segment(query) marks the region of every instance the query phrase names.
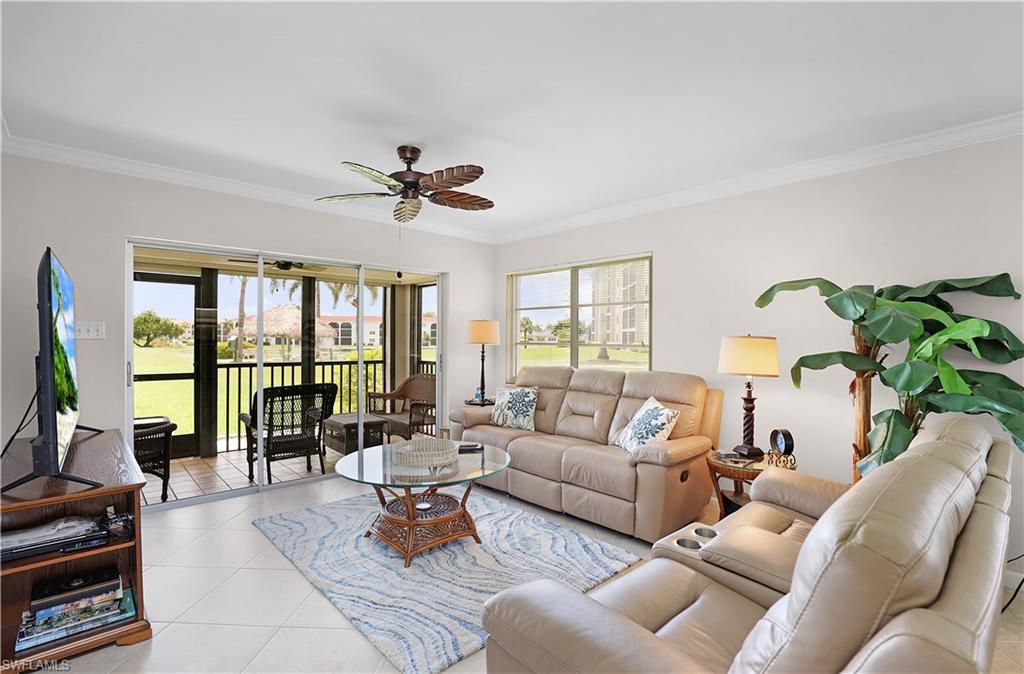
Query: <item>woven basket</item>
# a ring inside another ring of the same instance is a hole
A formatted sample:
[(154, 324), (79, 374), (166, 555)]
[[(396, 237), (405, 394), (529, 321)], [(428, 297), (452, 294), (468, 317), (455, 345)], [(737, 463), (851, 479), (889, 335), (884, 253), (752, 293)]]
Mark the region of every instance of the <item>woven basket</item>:
[(452, 478), (459, 474), (459, 468), (457, 463), (444, 466), (427, 468), (418, 468), (408, 467), (409, 473), (403, 473), (394, 469), (391, 474), (392, 480), (396, 483), (415, 485), (441, 481)]
[(393, 447), (393, 461), (397, 465), (426, 468), (447, 466), (458, 460), (458, 447), (449, 441), (432, 438), (415, 438)]

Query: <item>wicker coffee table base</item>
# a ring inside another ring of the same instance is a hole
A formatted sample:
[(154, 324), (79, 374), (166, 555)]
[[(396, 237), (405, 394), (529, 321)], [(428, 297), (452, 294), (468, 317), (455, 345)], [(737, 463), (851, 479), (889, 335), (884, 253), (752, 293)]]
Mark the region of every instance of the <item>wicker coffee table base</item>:
[[(404, 557), (406, 567), (410, 566), (412, 557), (423, 551), (462, 537), (472, 537), (476, 543), (480, 543), (474, 520), (464, 507), (474, 484), (469, 482), (461, 499), (437, 491), (435, 486), (415, 494), (408, 487), (400, 494), (387, 487), (373, 486), (381, 505), (380, 512), (363, 537), (374, 535), (392, 547)], [(384, 496), (385, 491), (394, 498), (389, 499)]]

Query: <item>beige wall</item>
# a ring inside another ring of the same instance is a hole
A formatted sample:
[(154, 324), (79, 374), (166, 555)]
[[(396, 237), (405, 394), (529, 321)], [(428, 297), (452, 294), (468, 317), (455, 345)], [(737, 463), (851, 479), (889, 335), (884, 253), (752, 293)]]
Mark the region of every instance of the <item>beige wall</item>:
[[(472, 393), (478, 377), (478, 351), (463, 341), (466, 320), (490, 316), (503, 318), (507, 272), (649, 251), (654, 253), (653, 359), (655, 368), (696, 373), (728, 391), (721, 444), (727, 447), (739, 442), (741, 379), (715, 373), (720, 336), (745, 333), (777, 335), (784, 371), (800, 354), (846, 348), (850, 341), (847, 326), (829, 312), (813, 292), (783, 295), (767, 309), (754, 309), (752, 300), (774, 281), (822, 274), (841, 285), (915, 283), (943, 276), (967, 276), (1009, 271), (1018, 287), (1024, 286), (1024, 228), (1021, 136), (871, 168), (493, 247), (414, 231), (406, 235), (405, 257), (411, 267), (450, 272), (449, 341), (451, 404)], [(365, 261), (369, 264), (393, 265), (394, 229), (380, 225), (222, 194), (4, 155), (2, 229), (2, 403), (4, 435), (16, 423), (32, 389), (32, 358), (36, 349), (33, 277), (43, 246), (53, 245), (76, 278), (79, 320), (105, 320), (108, 339), (80, 343), (85, 424), (119, 425), (123, 408), (124, 300), (123, 244), (127, 236), (136, 235)], [(787, 377), (757, 380), (757, 441), (765, 446), (769, 429), (785, 425), (794, 432), (801, 469), (835, 479), (848, 480), (851, 426), (846, 372), (838, 370), (805, 374), (803, 390), (795, 390)], [(965, 295), (956, 305), (966, 312), (997, 319), (1024, 334), (1024, 303)], [(1014, 476), (1014, 555), (1024, 550), (1024, 479), (1019, 455)], [(505, 375), (503, 346), (488, 349), (490, 387)], [(1018, 362), (1002, 369), (1013, 378), (1024, 380), (1024, 364)], [(892, 401), (879, 386), (876, 410)]]
[[(2, 196), (2, 320), (5, 327), (2, 342), (2, 398), (4, 438), (12, 431), (33, 391), (33, 359), (38, 347), (35, 323), (35, 272), (44, 247), (51, 244), (76, 281), (76, 319), (106, 322), (106, 340), (79, 342), (79, 363), (82, 394), (82, 423), (105, 427), (122, 426), (125, 406), (125, 240), (131, 235), (348, 260), (387, 267), (396, 264), (394, 227), (314, 211), (4, 154)], [(409, 268), (450, 273), (450, 305), (447, 316), (453, 324), (448, 389), (456, 402), (475, 389), (478, 373), (474, 347), (466, 344), (458, 327), (470, 319), (492, 312), (493, 246), (411, 230), (404, 233), (403, 261)]]
[[(1018, 288), (1024, 288), (1024, 228), (1022, 214), (1021, 136), (937, 154), (503, 245), (499, 249), (494, 285), (497, 306), (505, 305), (505, 275), (512, 271), (653, 250), (653, 367), (694, 373), (727, 390), (721, 444), (732, 447), (740, 441), (742, 378), (716, 374), (720, 336), (751, 333), (778, 336), (783, 378), (754, 381), (758, 401), (756, 439), (764, 448), (770, 428), (787, 427), (793, 431), (800, 466), (807, 471), (848, 482), (852, 412), (846, 389), (850, 377), (844, 370), (805, 373), (802, 390), (793, 389), (787, 369), (802, 354), (849, 348), (849, 326), (829, 312), (814, 291), (782, 295), (766, 309), (755, 309), (752, 301), (775, 281), (822, 275), (841, 285), (919, 283), (938, 277), (1010, 272)], [(1024, 335), (1024, 303), (965, 295), (955, 299), (963, 312), (996, 319)], [(1019, 455), (1015, 475), (1015, 518), (1024, 524), (1024, 491)], [(1002, 370), (1019, 381), (1024, 381), (1024, 363), (1019, 361)], [(1011, 546), (1014, 555), (1024, 551), (1022, 523)], [(876, 386), (876, 411), (894, 401)]]

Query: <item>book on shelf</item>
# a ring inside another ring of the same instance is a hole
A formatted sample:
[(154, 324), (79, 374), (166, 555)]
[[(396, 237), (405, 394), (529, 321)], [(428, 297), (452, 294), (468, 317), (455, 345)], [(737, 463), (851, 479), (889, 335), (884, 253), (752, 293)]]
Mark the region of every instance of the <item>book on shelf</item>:
[(88, 597), (65, 603), (59, 604), (36, 610), (34, 617), (37, 623), (50, 617), (65, 613), (83, 610), (93, 606), (109, 603), (122, 598), (123, 594), (123, 590), (120, 584), (117, 588)]
[(42, 609), (91, 597), (121, 588), (121, 579), (117, 566), (112, 566), (71, 577), (41, 583), (33, 587), (29, 610), (35, 612)]
[(133, 587), (123, 589), (121, 598), (54, 615), (44, 618), (41, 622), (36, 620), (35, 614), (32, 610), (23, 612), (22, 619), (14, 649), (17, 652), (36, 647), (86, 631), (134, 618), (136, 614)]

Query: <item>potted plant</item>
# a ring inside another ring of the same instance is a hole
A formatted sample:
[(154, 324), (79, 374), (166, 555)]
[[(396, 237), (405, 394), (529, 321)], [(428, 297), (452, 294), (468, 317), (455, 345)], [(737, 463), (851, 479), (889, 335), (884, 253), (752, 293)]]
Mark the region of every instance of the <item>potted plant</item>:
[[(822, 277), (776, 283), (759, 296), (754, 304), (761, 309), (771, 303), (779, 292), (815, 288), (833, 313), (852, 323), (853, 349), (800, 356), (790, 371), (794, 385), (799, 388), (803, 369), (820, 370), (838, 364), (855, 373), (849, 389), (854, 402), (853, 481), (872, 469), (895, 458), (906, 449), (927, 415), (932, 412), (991, 413), (1011, 435), (1019, 448), (1024, 449), (1024, 387), (1004, 375), (990, 371), (955, 368), (944, 356), (952, 346), (970, 352), (976, 359), (1005, 364), (1024, 357), (1024, 344), (1009, 328), (997, 322), (957, 313), (944, 295), (957, 291), (1021, 299), (1007, 273), (990, 276), (937, 280), (917, 286), (894, 285), (878, 288), (868, 285), (856, 285), (845, 289)], [(900, 407), (871, 415), (871, 386), (876, 377), (898, 394)], [(905, 343), (908, 350), (900, 363), (885, 365), (892, 346)]]

